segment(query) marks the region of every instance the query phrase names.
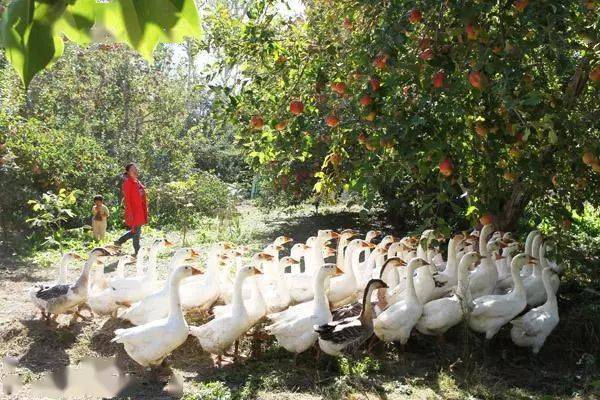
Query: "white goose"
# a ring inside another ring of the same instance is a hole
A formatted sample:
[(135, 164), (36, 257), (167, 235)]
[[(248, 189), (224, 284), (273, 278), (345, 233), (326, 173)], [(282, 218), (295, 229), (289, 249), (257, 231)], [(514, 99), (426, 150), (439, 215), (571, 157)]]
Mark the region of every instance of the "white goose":
[[(312, 282), (314, 277), (314, 273), (309, 271), (319, 270), (316, 266), (309, 267), (309, 265), (312, 261), (315, 265), (322, 265), (325, 259), (335, 255), (335, 250), (324, 245), (320, 245), (321, 255), (318, 259), (315, 259), (315, 255), (309, 256), (305, 252), (305, 260), (313, 260), (305, 263), (305, 272), (301, 273), (284, 274), (284, 278), (292, 299), (293, 303), (303, 303), (311, 300), (314, 294)], [(308, 253), (314, 253), (312, 247), (308, 247)], [(313, 246), (318, 245), (313, 242)]]
[[(529, 256), (533, 256), (533, 250), (534, 240), (536, 237), (541, 235), (539, 231), (535, 230), (530, 232), (526, 238), (525, 245), (525, 254)], [(525, 278), (531, 275), (534, 269), (525, 267), (521, 272), (521, 277)], [(541, 236), (539, 240), (542, 240)], [(540, 241), (537, 245), (539, 246)]]
[(272, 313), (281, 311), (289, 306), (292, 300), (289, 290), (284, 277), (284, 272), (286, 268), (299, 264), (299, 261), (287, 256), (278, 261), (278, 267), (272, 271), (271, 281), (273, 285), (259, 285), (262, 295), (267, 305), (267, 313)]
[[(114, 300), (113, 291), (109, 286), (97, 292), (93, 287), (87, 301), (88, 305), (94, 314), (99, 315), (111, 315), (115, 317), (120, 305)], [(133, 261), (133, 257), (126, 255), (119, 258), (116, 269), (116, 276), (124, 277), (125, 266), (131, 264)], [(104, 266), (97, 268), (103, 271), (104, 270)]]
[(244, 280), (249, 276), (263, 273), (255, 267), (245, 266), (238, 270), (235, 279), (231, 313), (214, 319), (207, 323), (201, 326), (190, 326), (190, 333), (197, 338), (202, 348), (209, 353), (217, 355), (217, 365), (220, 366), (222, 361), (222, 356), (227, 349), (241, 336), (252, 327), (254, 322), (249, 315), (244, 303), (242, 295), (242, 288)]
[(78, 308), (85, 303), (88, 297), (89, 279), (89, 274), (91, 266), (95, 264), (99, 257), (103, 257), (112, 255), (105, 248), (95, 248), (90, 252), (79, 277), (74, 284), (59, 284), (46, 287), (42, 287), (33, 295), (32, 300), (35, 306), (40, 309), (42, 316), (48, 320), (52, 317), (55, 319), (58, 314), (62, 314), (73, 311), (75, 315), (80, 316)]
[(498, 272), (495, 261), (496, 253), (503, 245), (500, 238), (493, 240), (486, 244), (485, 239), (485, 235), (480, 235), (480, 254), (483, 258), (480, 264), (470, 275), (470, 288), (473, 298), (477, 298), (483, 296), (488, 295), (494, 292), (496, 285), (498, 276)]
[(354, 239), (348, 246), (346, 250), (344, 260), (341, 264), (343, 264), (343, 268), (339, 268), (345, 272), (340, 276), (331, 279), (330, 287), (327, 296), (333, 308), (336, 308), (355, 301), (358, 288), (354, 272), (354, 266), (359, 262), (360, 254), (370, 248), (372, 245), (361, 239)]
[[(427, 263), (425, 268), (418, 268), (413, 277), (417, 297), (420, 301), (423, 304), (431, 300), (434, 288), (436, 287), (436, 283), (433, 277), (433, 273), (437, 273), (437, 271), (433, 265)], [(399, 283), (393, 288), (388, 290), (385, 295), (387, 303), (391, 305), (401, 300), (403, 297), (407, 287), (408, 283), (407, 279), (408, 275), (408, 268), (402, 268)], [(413, 254), (410, 259), (415, 258)]]
[(458, 280), (458, 274), (457, 270), (459, 262), (457, 258), (457, 250), (464, 238), (460, 233), (450, 238), (448, 245), (448, 255), (444, 270), (439, 273), (436, 279), (441, 285), (434, 287), (431, 297), (431, 299), (438, 299), (448, 294), (456, 287)]
[[(155, 290), (154, 286), (155, 282), (156, 274), (146, 273), (143, 270), (143, 258), (148, 254), (149, 248), (143, 245), (139, 250), (136, 259), (136, 274), (132, 276), (118, 277), (116, 276), (110, 279), (107, 286), (113, 291), (113, 299), (118, 302), (124, 305), (128, 305), (139, 300), (147, 295), (151, 294)], [(139, 275), (140, 267), (142, 272)]]
[(502, 254), (502, 259), (497, 263), (498, 273), (498, 279), (495, 291), (495, 294), (501, 294), (505, 293), (512, 288), (512, 277), (510, 271), (510, 267), (513, 255), (518, 249), (518, 242), (511, 242), (503, 249)]
[(403, 299), (391, 305), (374, 319), (373, 324), (375, 335), (382, 341), (398, 341), (404, 345), (409, 339), (412, 329), (422, 315), (423, 303), (418, 299), (415, 289), (413, 277), (415, 269), (423, 267), (427, 268), (429, 264), (421, 258), (413, 258), (408, 264), (406, 268), (407, 272), (407, 281), (406, 288)]
[(197, 307), (204, 311), (210, 308), (217, 300), (221, 294), (221, 287), (220, 270), (226, 265), (223, 256), (217, 251), (211, 251), (206, 262), (206, 270), (204, 274), (185, 279), (181, 284), (180, 289), (182, 307), (185, 310)]
[[(164, 287), (160, 290), (144, 298), (133, 305), (119, 316), (119, 318), (130, 321), (133, 325), (142, 325), (152, 321), (162, 319), (168, 316), (170, 309), (169, 296), (171, 296), (172, 284), (171, 280), (176, 277), (172, 272)], [(187, 260), (192, 260), (197, 258), (199, 254), (191, 249), (186, 248), (177, 250), (171, 258), (170, 262), (169, 271), (173, 271), (181, 266)], [(181, 280), (177, 287), (179, 294), (179, 303), (182, 304), (181, 299)], [(201, 274), (192, 274), (196, 276)]]
[(459, 274), (458, 279), (458, 284), (456, 292), (452, 297), (437, 299), (429, 302), (424, 305), (422, 314), (416, 325), (416, 329), (421, 333), (427, 335), (442, 335), (449, 329), (461, 322), (466, 314), (468, 314), (469, 306), (472, 301), (468, 287), (469, 269), (477, 262), (481, 260), (481, 256), (476, 252), (469, 252), (464, 255), (461, 260), (458, 269)]
[[(329, 302), (325, 293), (325, 284), (326, 278), (343, 273), (335, 264), (323, 264), (316, 273), (313, 280), (314, 299), (310, 303), (305, 303), (289, 308), (283, 313), (269, 316), (273, 324), (266, 327), (266, 330), (276, 337), (279, 344), (287, 350), (297, 354), (303, 352), (312, 346), (316, 341), (318, 337), (317, 333), (314, 331), (313, 326), (326, 324), (332, 320), (332, 316), (329, 308)], [(311, 306), (304, 306), (308, 304)]]
[[(522, 281), (525, 288), (527, 296), (527, 304), (531, 307), (535, 307), (543, 304), (546, 300), (546, 292), (544, 283), (542, 277), (542, 268), (548, 267), (546, 256), (546, 243), (541, 243), (536, 250), (534, 246), (532, 250), (534, 257), (538, 259), (538, 262), (533, 265), (533, 273)], [(560, 283), (557, 275), (553, 273), (550, 277), (550, 284), (555, 294), (557, 291)], [(537, 244), (535, 239), (533, 245)], [(540, 235), (535, 238), (538, 239)]]
[(511, 273), (513, 278), (514, 288), (510, 293), (503, 295), (488, 295), (477, 298), (473, 301), (473, 308), (469, 316), (468, 322), (470, 327), (477, 332), (485, 333), (487, 339), (491, 339), (500, 329), (504, 325), (521, 313), (526, 306), (526, 294), (520, 274), (520, 270), (527, 261), (530, 261), (524, 252), (513, 257), (511, 265)]
[(559, 321), (559, 316), (556, 296), (551, 281), (554, 274), (550, 268), (545, 268), (542, 272), (542, 278), (547, 298), (546, 302), (541, 306), (532, 309), (522, 316), (511, 321), (512, 326), (511, 333), (511, 339), (516, 345), (524, 347), (531, 347), (534, 354), (538, 353), (547, 338), (557, 325)]
[(29, 296), (32, 301), (35, 302), (35, 296), (37, 292), (43, 289), (46, 289), (52, 286), (66, 284), (67, 282), (67, 277), (68, 267), (73, 261), (83, 260), (83, 258), (77, 254), (73, 252), (66, 252), (57, 263), (58, 271), (57, 276), (57, 280), (53, 282), (47, 282), (39, 283), (35, 285), (28, 290)]
[(157, 366), (175, 349), (185, 342), (188, 336), (189, 329), (181, 308), (178, 288), (182, 279), (200, 272), (189, 266), (180, 266), (171, 272), (169, 280), (169, 310), (168, 317), (150, 322), (133, 328), (115, 330), (115, 336), (111, 342), (123, 343), (126, 352), (134, 361), (143, 366)]

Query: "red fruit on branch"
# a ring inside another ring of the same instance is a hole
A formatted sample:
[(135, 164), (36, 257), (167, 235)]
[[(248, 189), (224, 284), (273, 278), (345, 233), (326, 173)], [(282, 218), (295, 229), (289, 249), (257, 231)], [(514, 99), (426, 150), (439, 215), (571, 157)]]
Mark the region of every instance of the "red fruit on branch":
[(424, 50), (419, 54), (419, 58), (423, 60), (428, 61), (432, 59), (434, 55), (433, 52), (434, 51), (430, 48)]
[(388, 54), (383, 53), (376, 56), (373, 62), (373, 65), (378, 69), (385, 69), (387, 66), (387, 62), (389, 58)]
[(600, 66), (595, 66), (591, 71), (589, 75), (589, 77), (592, 81), (596, 82), (600, 81)]
[(264, 121), (262, 117), (258, 115), (255, 115), (251, 117), (251, 126), (256, 129), (261, 129), (264, 125)]
[(335, 82), (331, 84), (331, 87), (332, 91), (333, 91), (340, 95), (344, 95), (346, 92), (346, 84), (343, 82)]
[(488, 131), (488, 129), (483, 122), (479, 121), (475, 123), (475, 130), (478, 136), (483, 137), (484, 137), (487, 135)]
[(338, 117), (334, 115), (330, 114), (325, 119), (326, 124), (330, 127), (334, 127), (338, 126), (340, 121)]
[(343, 23), (343, 25), (346, 29), (351, 30), (353, 27), (352, 20), (350, 18), (346, 17), (345, 16)]
[(408, 15), (408, 19), (411, 24), (416, 24), (421, 22), (422, 20), (422, 13), (420, 10), (416, 9), (413, 9), (409, 11)]
[(598, 162), (598, 161), (595, 155), (589, 151), (585, 151), (582, 156), (582, 160), (584, 164), (589, 165), (591, 165)]
[(281, 131), (282, 131), (286, 128), (287, 124), (287, 122), (288, 121), (284, 121), (286, 120), (278, 122), (275, 126), (276, 130)]
[(480, 28), (476, 25), (470, 23), (465, 26), (465, 31), (469, 40), (475, 40), (478, 38), (481, 28)]
[(375, 78), (371, 78), (369, 82), (372, 90), (374, 91), (378, 91), (380, 89), (381, 85), (379, 79)]
[(304, 107), (302, 101), (298, 100), (294, 100), (290, 102), (290, 107), (289, 105), (290, 111), (291, 113), (295, 115), (299, 115), (303, 113)]
[(449, 158), (445, 158), (439, 165), (439, 169), (441, 174), (447, 177), (451, 176), (453, 172), (454, 167), (450, 159)]
[(433, 74), (432, 77), (433, 86), (436, 88), (441, 88), (444, 86), (445, 76), (445, 71), (443, 70), (439, 70), (439, 71)]
[(334, 153), (336, 152), (329, 154), (329, 161), (334, 167), (338, 167), (341, 163), (341, 155), (338, 153)]
[(365, 95), (361, 97), (359, 101), (361, 105), (366, 107), (367, 106), (371, 105), (373, 101), (371, 97), (369, 95)]
[(518, 12), (523, 12), (527, 6), (529, 2), (529, 0), (516, 0), (513, 4), (515, 8)]
[(424, 37), (419, 39), (419, 48), (420, 50), (424, 50), (431, 47), (432, 41), (430, 38)]
[(483, 72), (479, 71), (473, 71), (469, 72), (468, 77), (469, 82), (474, 88), (481, 89), (483, 88), (485, 81), (485, 75)]

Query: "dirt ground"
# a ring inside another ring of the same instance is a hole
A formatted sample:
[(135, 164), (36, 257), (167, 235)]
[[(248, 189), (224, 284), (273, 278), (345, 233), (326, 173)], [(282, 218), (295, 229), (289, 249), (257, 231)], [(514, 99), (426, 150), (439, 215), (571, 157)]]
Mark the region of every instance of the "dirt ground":
[[(192, 337), (168, 358), (173, 374), (168, 384), (155, 380), (151, 372), (143, 370), (128, 358), (121, 345), (110, 342), (115, 328), (129, 326), (116, 318), (97, 318), (68, 325), (69, 316), (61, 316), (58, 326), (42, 323), (28, 299), (27, 291), (34, 283), (54, 279), (56, 270), (28, 264), (14, 257), (4, 256), (0, 259), (0, 354), (3, 358), (2, 375), (4, 397), (18, 399), (35, 399), (47, 397), (90, 398), (108, 397), (157, 399), (164, 398), (250, 398), (273, 399), (362, 398), (402, 399), (411, 398), (434, 399), (500, 399), (599, 398), (600, 380), (598, 373), (597, 321), (590, 322), (579, 307), (582, 292), (568, 287), (560, 295), (561, 322), (538, 357), (513, 345), (505, 329), (490, 343), (484, 344), (481, 338), (461, 327), (451, 330), (442, 344), (431, 338), (415, 335), (404, 351), (392, 345), (378, 345), (368, 359), (345, 364), (309, 351), (299, 357), (297, 363), (271, 340), (243, 340), (242, 348), (245, 359), (241, 364), (215, 369), (210, 359)], [(319, 228), (366, 228), (355, 214), (336, 213), (328, 216), (292, 215), (266, 218), (262, 223), (269, 228), (254, 236), (257, 244), (265, 243), (282, 233), (287, 233), (302, 241)], [(214, 388), (206, 392), (216, 382), (222, 382), (227, 393), (219, 397)], [(192, 313), (187, 316), (189, 324), (202, 324), (200, 315)], [(70, 271), (70, 278), (74, 279), (79, 271)]]

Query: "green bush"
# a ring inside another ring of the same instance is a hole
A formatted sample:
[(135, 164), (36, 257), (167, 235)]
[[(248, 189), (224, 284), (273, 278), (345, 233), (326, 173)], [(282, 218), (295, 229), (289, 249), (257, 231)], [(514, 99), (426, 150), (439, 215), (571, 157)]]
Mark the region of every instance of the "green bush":
[(211, 173), (205, 172), (196, 172), (187, 179), (156, 185), (149, 189), (149, 197), (152, 220), (158, 225), (176, 228), (184, 230), (197, 226), (200, 217), (228, 217), (232, 210), (233, 200), (227, 185)]
[(110, 205), (118, 203), (119, 184), (117, 163), (93, 137), (80, 135), (76, 133), (50, 129), (41, 121), (33, 118), (25, 119), (8, 117), (0, 112), (0, 187), (7, 188), (0, 197), (0, 227), (6, 240), (11, 233), (16, 237), (26, 229), (26, 220), (34, 216), (32, 208), (27, 206), (28, 201), (41, 199), (45, 192), (59, 193), (62, 189), (69, 191), (78, 190), (77, 201), (69, 207), (74, 215), (63, 223), (65, 228), (74, 228), (89, 223), (93, 196), (99, 193), (104, 195)]

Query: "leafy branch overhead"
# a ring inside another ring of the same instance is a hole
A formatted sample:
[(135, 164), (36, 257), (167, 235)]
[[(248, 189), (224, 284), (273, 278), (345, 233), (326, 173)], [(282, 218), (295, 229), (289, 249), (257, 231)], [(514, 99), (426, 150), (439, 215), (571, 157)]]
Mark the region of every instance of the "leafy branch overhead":
[(50, 2), (31, 0), (13, 0), (3, 12), (0, 22), (0, 44), (5, 48), (6, 56), (19, 75), (26, 88), (34, 76), (62, 55), (64, 47), (63, 37), (80, 44), (87, 44), (93, 41), (95, 30), (101, 27), (110, 33), (117, 42), (125, 43), (137, 51), (146, 59), (152, 61), (154, 48), (161, 42), (182, 42), (185, 37), (200, 38), (201, 30), (198, 12), (193, 0), (116, 0), (106, 3), (100, 3), (95, 0), (58, 0)]

